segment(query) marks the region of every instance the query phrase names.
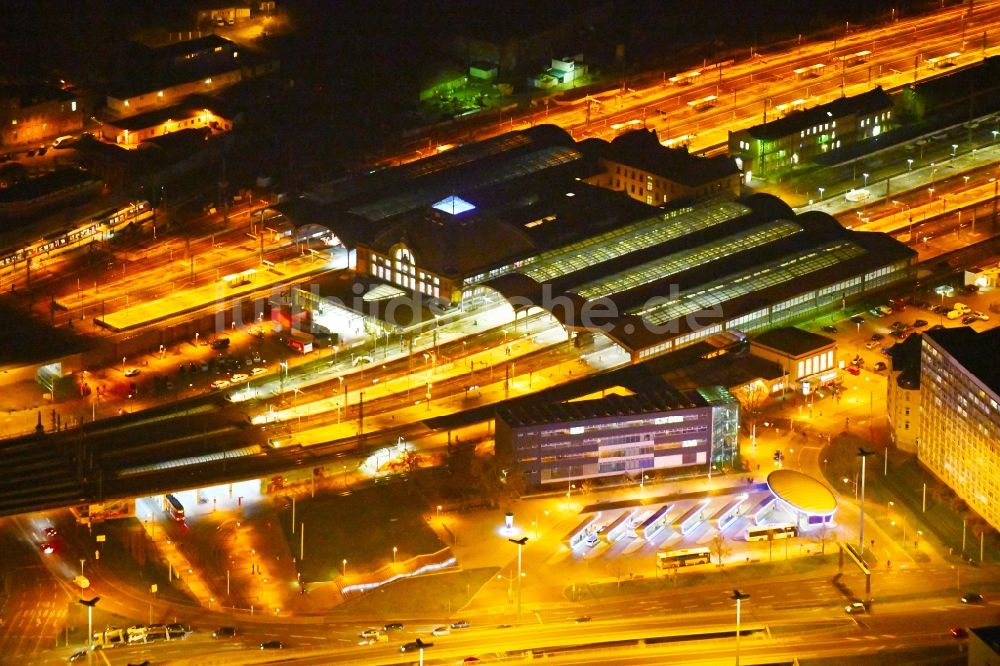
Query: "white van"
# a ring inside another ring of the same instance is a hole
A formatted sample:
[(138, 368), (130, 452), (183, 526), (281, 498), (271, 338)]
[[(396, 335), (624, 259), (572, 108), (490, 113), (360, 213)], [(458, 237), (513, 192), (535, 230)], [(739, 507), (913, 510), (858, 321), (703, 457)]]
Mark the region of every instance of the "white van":
[(57, 138), (52, 142), (52, 147), (57, 149), (60, 148), (67, 148), (76, 138), (68, 134)]

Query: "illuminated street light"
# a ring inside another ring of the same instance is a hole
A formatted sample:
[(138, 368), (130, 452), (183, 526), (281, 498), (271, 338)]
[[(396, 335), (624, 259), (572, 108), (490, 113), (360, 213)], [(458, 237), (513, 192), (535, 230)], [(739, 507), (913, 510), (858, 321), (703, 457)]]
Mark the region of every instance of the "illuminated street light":
[(526, 536), (519, 539), (508, 539), (508, 541), (517, 545), (518, 547), (518, 579), (517, 612), (518, 622), (520, 622), (521, 616), (522, 584), (522, 549), (528, 540)]
[(870, 174), (868, 173), (863, 173), (862, 175), (864, 180), (864, 184), (865, 188), (867, 186), (867, 182)]
[(347, 559), (343, 559), (342, 562), (342, 574), (345, 578), (346, 576)]
[(826, 188), (820, 187), (818, 189), (817, 187), (819, 194), (819, 201), (821, 202), (823, 199), (823, 194)]
[(869, 451), (859, 447), (857, 454), (861, 460), (860, 497), (860, 526), (859, 531), (860, 553), (863, 557), (864, 553), (864, 509), (865, 487), (865, 464), (866, 458), (874, 454), (874, 451)]
[(92, 617), (93, 609), (99, 601), (101, 597), (95, 597), (89, 600), (78, 599), (78, 603), (87, 607), (88, 623), (87, 644), (89, 649), (93, 650), (94, 646), (93, 644)]
[(393, 546), (392, 550), (393, 552), (393, 564), (397, 563), (396, 562), (397, 550), (398, 550), (396, 546)]
[(914, 159), (910, 158), (907, 159), (908, 167), (908, 171), (911, 171), (912, 169), (912, 165), (914, 161)]
[(952, 157), (955, 157), (957, 152), (958, 144), (952, 144), (952, 151), (951, 153)]

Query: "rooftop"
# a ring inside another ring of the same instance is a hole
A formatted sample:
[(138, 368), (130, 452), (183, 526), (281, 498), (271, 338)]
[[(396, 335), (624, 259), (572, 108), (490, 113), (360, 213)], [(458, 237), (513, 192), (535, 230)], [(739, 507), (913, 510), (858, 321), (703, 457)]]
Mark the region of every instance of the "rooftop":
[(765, 346), (788, 354), (797, 357), (826, 347), (835, 342), (831, 338), (794, 327), (782, 327), (767, 331), (755, 337), (752, 344)]
[(815, 479), (803, 473), (787, 469), (779, 469), (768, 474), (767, 483), (773, 493), (780, 499), (786, 502), (794, 508), (809, 515), (826, 516), (832, 515), (837, 510), (837, 501), (831, 490)]
[[(214, 108), (206, 109), (205, 105), (193, 106), (187, 102), (160, 109), (153, 110), (135, 115), (107, 121), (108, 125), (131, 132), (157, 126), (169, 120), (178, 121), (193, 118), (207, 110), (213, 113), (217, 113)], [(203, 102), (204, 98), (199, 100)]]
[(622, 134), (610, 142), (602, 151), (602, 158), (659, 175), (678, 183), (691, 187), (697, 187), (730, 176), (741, 173), (733, 160), (725, 156), (707, 157), (696, 156), (689, 154), (686, 148), (668, 148), (660, 144), (655, 130), (638, 130)]
[(963, 367), (968, 374), (976, 378), (996, 395), (1000, 397), (1000, 328), (995, 328), (982, 332), (977, 332), (970, 327), (932, 329), (925, 332), (924, 337), (930, 339), (951, 356)]
[(10, 187), (0, 189), (0, 203), (12, 203), (22, 201), (27, 202), (64, 189), (82, 185), (89, 182), (98, 182), (97, 178), (88, 172), (78, 168), (63, 168), (36, 178), (28, 179)]
[(51, 101), (69, 101), (76, 99), (76, 95), (55, 86), (48, 86), (40, 84), (9, 84), (0, 86), (0, 100), (17, 100), (19, 107), (24, 108)]
[(752, 137), (764, 140), (776, 140), (814, 126), (853, 114), (860, 115), (891, 109), (893, 105), (892, 98), (879, 86), (867, 92), (851, 97), (842, 97), (825, 104), (795, 112), (778, 119), (751, 127), (747, 130)]

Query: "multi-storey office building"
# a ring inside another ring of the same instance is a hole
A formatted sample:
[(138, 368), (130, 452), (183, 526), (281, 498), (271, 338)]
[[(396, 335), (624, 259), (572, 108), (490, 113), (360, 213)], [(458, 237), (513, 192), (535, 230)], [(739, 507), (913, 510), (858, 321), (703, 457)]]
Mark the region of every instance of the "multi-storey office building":
[(921, 431), (917, 452), (919, 461), (943, 481), (976, 512), (995, 528), (1000, 529), (1000, 394), (1000, 327), (979, 334), (970, 327), (932, 329), (923, 335), (920, 355)]
[(738, 454), (737, 444), (739, 402), (722, 387), (708, 387), (693, 391), (677, 391), (665, 384), (659, 389), (625, 396), (614, 394), (588, 400), (554, 401), (542, 396), (502, 408), (496, 418), (497, 447), (510, 452), (530, 483), (536, 485), (661, 470), (677, 474), (708, 471), (710, 463), (731, 464)]

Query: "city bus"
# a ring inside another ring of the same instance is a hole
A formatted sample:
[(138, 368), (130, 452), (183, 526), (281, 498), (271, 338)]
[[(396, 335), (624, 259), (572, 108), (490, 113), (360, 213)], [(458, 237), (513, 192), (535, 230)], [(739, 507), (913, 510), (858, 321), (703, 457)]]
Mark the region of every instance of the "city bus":
[(165, 501), (168, 511), (173, 519), (178, 522), (183, 522), (185, 519), (185, 511), (183, 506), (179, 500), (172, 494), (165, 494)]
[(635, 528), (635, 533), (638, 538), (646, 539), (650, 539), (666, 525), (666, 520), (668, 512), (673, 508), (674, 504), (667, 504), (662, 506)]
[(787, 523), (785, 524), (759, 525), (748, 525), (746, 533), (746, 539), (748, 542), (792, 538), (798, 536), (798, 529), (796, 525)]
[(706, 564), (710, 563), (711, 559), (710, 551), (708, 547), (695, 547), (697, 548), (682, 549), (667, 551), (661, 551), (657, 553), (657, 561), (658, 567), (662, 569), (676, 567), (680, 567), (692, 565)]

